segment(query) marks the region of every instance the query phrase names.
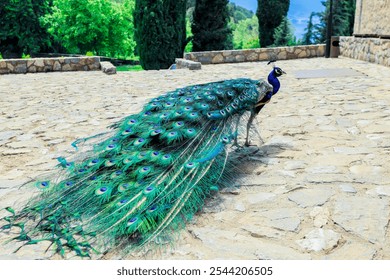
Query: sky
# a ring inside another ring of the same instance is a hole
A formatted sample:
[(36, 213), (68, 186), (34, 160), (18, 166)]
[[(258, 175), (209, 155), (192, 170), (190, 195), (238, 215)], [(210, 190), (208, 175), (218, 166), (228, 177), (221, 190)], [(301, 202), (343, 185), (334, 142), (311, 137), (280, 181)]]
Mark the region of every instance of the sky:
[[(288, 17), (292, 23), (294, 29), (294, 33), (297, 39), (300, 39), (304, 33), (304, 29), (306, 28), (309, 17), (312, 11), (317, 12), (323, 11), (324, 7), (321, 3), (321, 0), (290, 0), (290, 8), (288, 13)], [(245, 8), (256, 12), (257, 6), (257, 0), (229, 0), (232, 2)]]

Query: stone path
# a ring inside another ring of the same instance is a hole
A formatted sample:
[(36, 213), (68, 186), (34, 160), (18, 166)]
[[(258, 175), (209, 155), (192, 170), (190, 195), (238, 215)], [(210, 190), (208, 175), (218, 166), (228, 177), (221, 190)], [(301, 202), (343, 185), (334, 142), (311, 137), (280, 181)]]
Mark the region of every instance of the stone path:
[[(243, 170), (246, 174), (238, 190), (227, 190), (208, 202), (208, 205), (180, 235), (174, 246), (145, 257), (156, 259), (390, 259), (390, 235), (388, 227), (390, 212), (390, 93), (390, 68), (344, 58), (334, 59), (317, 58), (311, 59), (279, 61), (278, 65), (289, 74), (282, 77), (282, 89), (256, 120), (265, 144), (248, 151), (253, 152)], [(200, 71), (179, 70), (124, 73), (109, 76), (99, 72), (82, 72), (12, 75), (0, 75), (0, 208), (10, 205), (18, 205), (32, 194), (32, 190), (15, 186), (55, 166), (57, 157), (71, 151), (70, 143), (76, 139), (98, 133), (113, 121), (140, 109), (145, 100), (169, 90), (187, 85), (240, 77), (258, 78), (265, 77), (271, 68), (264, 63), (205, 65)], [(36, 259), (49, 257), (42, 246), (25, 247), (13, 256), (9, 253), (16, 248), (14, 243), (2, 244), (7, 237), (0, 234), (0, 258)], [(358, 76), (298, 79), (294, 76), (295, 71), (314, 69), (330, 69), (350, 68), (362, 74)], [(105, 258), (118, 258), (113, 252)]]

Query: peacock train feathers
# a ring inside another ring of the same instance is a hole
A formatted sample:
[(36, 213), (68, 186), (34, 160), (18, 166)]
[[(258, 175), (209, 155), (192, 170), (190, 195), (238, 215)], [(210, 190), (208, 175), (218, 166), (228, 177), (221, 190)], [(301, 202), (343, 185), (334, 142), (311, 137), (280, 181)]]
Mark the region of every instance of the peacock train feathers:
[(75, 161), (59, 158), (59, 171), (47, 180), (40, 180), (34, 184), (42, 192), (17, 213), (10, 207), (4, 208), (10, 214), (2, 219), (7, 223), (0, 228), (5, 231), (15, 227), (21, 229), (14, 239), (22, 242), (23, 246), (49, 240), (56, 252), (63, 256), (71, 250), (81, 257), (90, 257), (92, 252), (98, 253), (108, 248), (119, 247), (128, 248), (141, 247), (183, 227), (203, 205), (205, 198), (215, 191), (231, 182), (233, 174), (229, 171), (233, 166), (228, 157), (230, 144), (237, 143), (237, 126), (242, 115), (247, 111), (251, 112), (250, 123), (253, 118), (275, 92), (277, 77), (281, 75), (280, 68), (275, 67), (268, 78), (269, 83), (262, 80), (237, 79), (191, 86), (172, 91), (155, 98), (145, 105), (140, 113), (128, 116), (111, 126), (110, 132), (77, 141), (72, 144), (77, 150), (85, 142), (95, 142), (89, 150), (76, 152)]

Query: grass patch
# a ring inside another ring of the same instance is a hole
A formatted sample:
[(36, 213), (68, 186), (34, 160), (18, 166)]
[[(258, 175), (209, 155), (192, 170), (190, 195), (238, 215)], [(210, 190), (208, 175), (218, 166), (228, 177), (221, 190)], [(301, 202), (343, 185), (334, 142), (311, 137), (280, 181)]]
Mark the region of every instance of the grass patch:
[(143, 69), (141, 65), (124, 65), (120, 66), (117, 66), (117, 71), (143, 71)]

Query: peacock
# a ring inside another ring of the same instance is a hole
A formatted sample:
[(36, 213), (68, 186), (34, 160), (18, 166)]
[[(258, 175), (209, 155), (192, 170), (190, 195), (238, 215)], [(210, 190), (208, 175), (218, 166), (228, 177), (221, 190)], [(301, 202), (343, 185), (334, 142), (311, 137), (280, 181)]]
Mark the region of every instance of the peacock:
[(18, 211), (10, 207), (4, 208), (2, 232), (7, 232), (16, 228), (18, 233), (11, 239), (21, 242), (21, 247), (49, 240), (54, 253), (65, 257), (70, 251), (83, 258), (115, 248), (121, 248), (128, 252), (161, 241), (182, 229), (203, 206), (206, 198), (232, 182), (236, 163), (230, 160), (231, 146), (238, 145), (237, 139), (240, 120), (244, 113), (249, 112), (245, 145), (249, 145), (249, 131), (254, 118), (280, 87), (278, 77), (285, 73), (281, 68), (273, 66), (267, 81), (242, 78), (189, 86), (171, 91), (149, 101), (138, 114), (129, 115), (111, 125), (108, 132), (77, 140), (71, 145), (77, 150), (73, 158), (58, 157), (58, 166), (48, 177), (30, 183), (42, 191)]

